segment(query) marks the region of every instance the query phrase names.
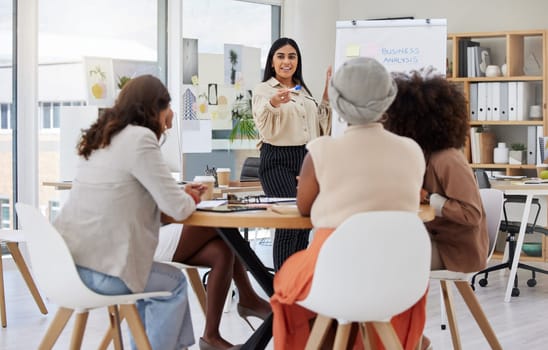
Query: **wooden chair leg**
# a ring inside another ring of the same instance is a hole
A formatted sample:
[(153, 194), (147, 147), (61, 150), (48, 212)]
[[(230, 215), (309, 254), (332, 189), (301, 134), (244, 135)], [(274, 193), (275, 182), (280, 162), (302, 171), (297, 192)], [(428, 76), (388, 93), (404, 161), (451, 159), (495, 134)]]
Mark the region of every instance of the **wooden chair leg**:
[(15, 263), (23, 277), (23, 278), (37, 305), (42, 314), (47, 314), (48, 311), (36, 286), (31, 275), (27, 265), (21, 253), (17, 242), (5, 242), (12, 256)]
[(347, 323), (345, 324), (339, 324), (337, 328), (333, 349), (336, 350), (342, 350), (346, 349), (348, 342), (348, 340), (352, 326), (352, 323)]
[(375, 332), (370, 323), (366, 322), (367, 323), (360, 323), (360, 331), (365, 350), (376, 350), (377, 348), (375, 341)]
[(403, 350), (402, 345), (399, 339), (390, 322), (373, 322), (373, 325), (382, 342), (384, 345), (385, 349), (398, 350)]
[(142, 350), (152, 350), (152, 348), (147, 335), (143, 324), (135, 304), (125, 304), (119, 306), (121, 311), (127, 322), (130, 330), (133, 336), (137, 349)]
[(481, 330), (492, 349), (497, 350), (502, 350), (502, 347), (498, 340), (496, 335), (490, 324), (479, 303), (476, 296), (467, 281), (455, 281), (455, 285), (460, 293)]
[[(105, 350), (109, 347), (110, 343), (113, 339), (113, 332), (117, 329), (113, 329), (111, 325), (107, 330), (98, 348), (98, 350)], [(119, 324), (121, 324), (124, 319), (124, 317), (123, 313), (119, 309), (118, 316), (119, 320)], [(111, 311), (110, 308), (108, 311), (110, 316)]]
[(186, 268), (186, 273), (188, 277), (190, 284), (199, 302), (204, 315), (206, 314), (207, 305), (206, 302), (206, 291), (203, 285), (197, 268)]
[(122, 339), (120, 324), (121, 320), (118, 307), (117, 305), (112, 305), (108, 307), (110, 326), (110, 334), (113, 341), (115, 350), (123, 350), (123, 346)]
[(451, 334), (453, 346), (454, 350), (462, 350), (462, 346), (460, 338), (460, 334), (458, 328), (455, 311), (452, 294), (451, 290), (448, 285), (448, 281), (444, 280), (440, 280), (441, 290), (443, 297), (446, 310), (446, 314), (449, 327)]
[(74, 326), (71, 339), (70, 348), (68, 349), (75, 350), (79, 350), (81, 347), (84, 334), (89, 314), (89, 312), (76, 313)]
[(66, 325), (72, 314), (74, 310), (60, 307), (55, 316), (39, 346), (38, 350), (48, 350), (52, 349), (59, 336)]
[(317, 315), (308, 340), (306, 345), (305, 350), (312, 350), (319, 349), (323, 343), (326, 335), (331, 324), (333, 319), (321, 315)]
[(7, 325), (6, 307), (5, 296), (4, 282), (3, 269), (3, 264), (1, 256), (0, 259), (0, 314), (1, 324), (4, 329)]

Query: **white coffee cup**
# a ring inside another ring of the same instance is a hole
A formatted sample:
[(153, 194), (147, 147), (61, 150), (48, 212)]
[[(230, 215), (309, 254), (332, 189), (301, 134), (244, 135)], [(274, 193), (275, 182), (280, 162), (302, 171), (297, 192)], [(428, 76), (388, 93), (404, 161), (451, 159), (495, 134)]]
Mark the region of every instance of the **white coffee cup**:
[(229, 168), (217, 168), (216, 170), (217, 174), (217, 178), (219, 187), (229, 187), (231, 169)]
[(534, 119), (538, 119), (542, 118), (542, 114), (541, 107), (540, 105), (531, 105), (530, 108), (529, 114), (529, 118)]
[(203, 193), (201, 199), (204, 200), (211, 200), (213, 197), (213, 191), (215, 183), (215, 178), (212, 176), (195, 176), (193, 181), (199, 183), (201, 183), (207, 186), (207, 190)]

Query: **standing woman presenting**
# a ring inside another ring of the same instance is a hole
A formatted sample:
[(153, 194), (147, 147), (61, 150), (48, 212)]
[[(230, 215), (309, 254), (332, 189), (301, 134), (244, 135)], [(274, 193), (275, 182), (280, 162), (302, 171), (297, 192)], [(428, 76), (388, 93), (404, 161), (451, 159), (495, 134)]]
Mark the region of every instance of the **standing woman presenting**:
[[(253, 92), (252, 107), (255, 124), (259, 132), (260, 165), (259, 176), (265, 195), (275, 197), (295, 197), (297, 190), (297, 178), (304, 158), (307, 152), (305, 145), (316, 137), (329, 134), (331, 129), (331, 109), (328, 101), (327, 84), (331, 76), (331, 67), (327, 69), (326, 83), (321, 103), (318, 104), (312, 96), (303, 79), (302, 72), (302, 57), (296, 41), (289, 38), (281, 38), (272, 43), (265, 66), (263, 82), (256, 86)], [(275, 235), (273, 249), (274, 268), (278, 270), (288, 256), (307, 247), (309, 230), (283, 230), (277, 229)]]

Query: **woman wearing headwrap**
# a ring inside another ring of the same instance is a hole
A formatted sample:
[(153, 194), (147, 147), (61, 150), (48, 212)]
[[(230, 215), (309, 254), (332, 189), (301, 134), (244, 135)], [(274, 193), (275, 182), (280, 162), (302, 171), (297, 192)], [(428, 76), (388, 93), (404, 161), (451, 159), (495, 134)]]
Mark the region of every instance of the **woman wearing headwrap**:
[[(397, 88), (388, 71), (374, 59), (362, 57), (347, 61), (334, 75), (329, 86), (329, 95), (332, 106), (349, 125), (344, 134), (338, 137), (320, 137), (307, 144), (308, 153), (302, 165), (296, 203), (302, 215), (310, 215), (315, 229), (315, 235), (309, 247), (291, 256), (274, 277), (274, 294), (271, 299), (274, 316), (274, 349), (303, 349), (309, 336), (309, 321), (315, 317), (314, 313), (297, 305), (296, 301), (303, 300), (309, 293), (317, 257), (323, 243), (335, 228), (351, 215), (361, 212), (384, 210), (418, 211), (420, 193), (425, 166), (424, 158), (420, 148), (413, 140), (387, 132), (379, 121), (396, 96)], [(392, 323), (405, 349), (414, 349), (421, 337), (425, 319), (425, 296), (417, 304), (405, 312), (393, 318)], [(393, 176), (405, 168), (406, 177)], [(361, 340), (357, 339), (356, 346), (362, 348)]]

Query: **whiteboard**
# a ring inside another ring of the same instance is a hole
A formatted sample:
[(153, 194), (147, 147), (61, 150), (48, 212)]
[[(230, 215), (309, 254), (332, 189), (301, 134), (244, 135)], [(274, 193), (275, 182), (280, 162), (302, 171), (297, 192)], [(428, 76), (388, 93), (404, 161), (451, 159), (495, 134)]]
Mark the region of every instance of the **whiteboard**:
[[(336, 45), (334, 67), (335, 72), (346, 60), (356, 57), (372, 57), (379, 61), (391, 72), (406, 72), (424, 67), (431, 66), (445, 76), (446, 70), (447, 19), (402, 19), (400, 20), (368, 20), (336, 21)], [(332, 135), (340, 135), (346, 127), (345, 123), (341, 122), (334, 111), (333, 116)]]

